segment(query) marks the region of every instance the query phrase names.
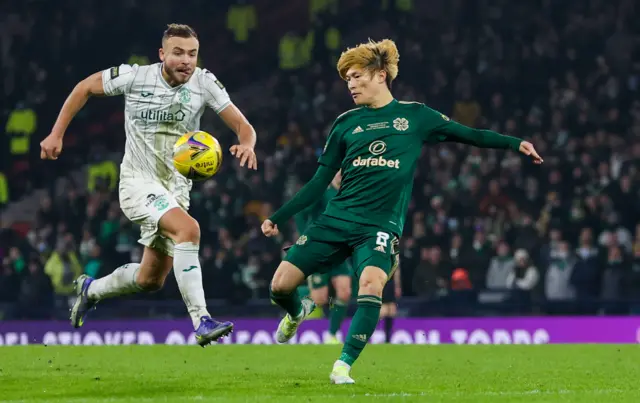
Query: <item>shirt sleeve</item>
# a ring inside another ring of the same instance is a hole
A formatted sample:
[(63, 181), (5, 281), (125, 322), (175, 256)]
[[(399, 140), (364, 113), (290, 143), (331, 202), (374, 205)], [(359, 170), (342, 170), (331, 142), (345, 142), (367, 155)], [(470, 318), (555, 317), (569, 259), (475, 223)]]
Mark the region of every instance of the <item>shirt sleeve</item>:
[(345, 149), (342, 137), (342, 133), (339, 131), (337, 121), (332, 127), (323, 151), (318, 160), (320, 164), (337, 170), (340, 169), (345, 153)]
[(294, 216), (304, 209), (314, 204), (321, 198), (327, 187), (333, 179), (338, 169), (334, 169), (326, 166), (320, 165), (314, 176), (308, 183), (303, 186), (297, 194), (270, 217), (270, 219), (274, 224), (279, 225), (285, 222), (290, 218)]
[(102, 71), (102, 81), (105, 95), (110, 96), (121, 95), (129, 92), (132, 86), (134, 78), (138, 69), (138, 65), (121, 64)]
[(205, 69), (202, 70), (201, 82), (204, 89), (206, 100), (206, 104), (217, 113), (219, 113), (231, 104), (230, 97), (225, 87), (216, 77), (213, 73)]
[(490, 130), (481, 130), (468, 127), (451, 120), (450, 118), (443, 114), (423, 105), (421, 113), (425, 129), (423, 132), (423, 140), (428, 143), (451, 142), (463, 143), (481, 148), (510, 149), (518, 152), (522, 139), (515, 137), (500, 134)]

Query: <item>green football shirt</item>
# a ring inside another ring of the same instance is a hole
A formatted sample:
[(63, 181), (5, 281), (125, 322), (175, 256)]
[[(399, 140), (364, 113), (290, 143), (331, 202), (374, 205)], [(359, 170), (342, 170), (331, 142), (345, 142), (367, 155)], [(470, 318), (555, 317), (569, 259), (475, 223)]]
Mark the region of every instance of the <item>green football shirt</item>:
[(338, 117), (333, 125), (319, 163), (335, 170), (342, 169), (342, 183), (337, 195), (329, 202), (324, 214), (335, 218), (373, 226), (401, 236), (412, 191), (414, 174), (423, 145), (449, 141), (465, 143), (481, 147), (519, 150), (521, 139), (502, 135), (491, 131), (473, 129), (452, 121), (446, 116), (421, 103), (394, 101), (381, 108), (360, 107), (347, 112)]

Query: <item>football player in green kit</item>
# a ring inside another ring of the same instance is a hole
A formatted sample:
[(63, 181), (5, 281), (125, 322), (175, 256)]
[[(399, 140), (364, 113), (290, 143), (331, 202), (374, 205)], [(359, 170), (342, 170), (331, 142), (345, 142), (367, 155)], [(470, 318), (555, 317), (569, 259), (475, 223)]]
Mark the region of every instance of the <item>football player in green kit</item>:
[(267, 236), (278, 235), (278, 226), (320, 198), (338, 170), (342, 171), (341, 187), (324, 212), (305, 232), (289, 252), (274, 274), (270, 287), (271, 299), (287, 312), (277, 330), (277, 342), (286, 342), (295, 334), (299, 325), (314, 309), (313, 300), (299, 298), (297, 287), (308, 276), (331, 267), (351, 256), (358, 284), (357, 309), (353, 317), (341, 354), (334, 364), (329, 378), (333, 384), (354, 384), (350, 374), (351, 367), (366, 345), (378, 323), (383, 289), (398, 264), (398, 245), (411, 195), (415, 170), (423, 145), (444, 142), (458, 142), (482, 148), (509, 149), (531, 157), (536, 165), (543, 162), (531, 143), (491, 131), (469, 128), (454, 121), (421, 103), (397, 101), (390, 93), (391, 83), (397, 77), (399, 56), (395, 43), (389, 39), (378, 42), (369, 42), (344, 51), (337, 64), (339, 74), (346, 82), (357, 108), (340, 115), (334, 122), (314, 177), (291, 199), (262, 224), (262, 231)]
[[(335, 293), (335, 297), (330, 305), (329, 312), (329, 337), (325, 344), (340, 344), (336, 335), (346, 315), (352, 289), (351, 278), (351, 271), (346, 260), (335, 265), (325, 273), (315, 273), (308, 277), (308, 285), (312, 299), (316, 306), (320, 307), (329, 303), (329, 285), (331, 284)], [(312, 224), (325, 210), (329, 202), (339, 191), (341, 179), (341, 174), (339, 170), (320, 200), (305, 209), (294, 217), (298, 233), (302, 235), (308, 226)], [(299, 238), (298, 242), (302, 243), (305, 238)]]

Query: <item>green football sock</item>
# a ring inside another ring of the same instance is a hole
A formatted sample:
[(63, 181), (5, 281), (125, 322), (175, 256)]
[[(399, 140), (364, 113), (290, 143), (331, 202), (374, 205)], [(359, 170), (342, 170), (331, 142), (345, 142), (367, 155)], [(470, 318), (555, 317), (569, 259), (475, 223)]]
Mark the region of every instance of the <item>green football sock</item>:
[(341, 325), (346, 315), (348, 306), (348, 302), (343, 301), (336, 299), (330, 311), (330, 320), (329, 333), (333, 336), (335, 336)]
[(357, 309), (350, 326), (339, 360), (351, 365), (355, 362), (366, 345), (369, 339), (375, 330), (378, 323), (382, 301), (380, 297), (369, 295), (359, 295), (357, 299)]
[(302, 306), (301, 299), (298, 293), (297, 288), (289, 294), (274, 293), (270, 286), (270, 297), (273, 302), (281, 307), (293, 318), (297, 318), (302, 311)]

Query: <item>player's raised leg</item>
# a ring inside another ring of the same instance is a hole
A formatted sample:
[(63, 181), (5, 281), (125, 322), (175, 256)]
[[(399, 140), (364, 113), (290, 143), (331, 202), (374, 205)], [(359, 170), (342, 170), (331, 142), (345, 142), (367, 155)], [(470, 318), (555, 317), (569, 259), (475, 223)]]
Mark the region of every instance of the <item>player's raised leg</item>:
[(284, 309), (287, 313), (281, 321), (277, 329), (276, 338), (279, 343), (284, 343), (290, 340), (295, 334), (299, 325), (315, 308), (315, 304), (311, 298), (305, 298), (301, 299), (298, 293), (298, 286), (304, 282), (305, 276), (301, 270), (290, 262), (282, 261), (273, 276), (270, 286), (270, 297), (272, 301)]
[(201, 266), (199, 258), (200, 229), (196, 220), (181, 208), (177, 207), (166, 212), (159, 221), (159, 227), (162, 234), (175, 241), (173, 263), (175, 277), (184, 302), (191, 317), (196, 334), (197, 343), (203, 346), (230, 333), (233, 329), (233, 324), (229, 322), (220, 322), (212, 319), (206, 307), (206, 300), (203, 287)]
[(77, 298), (71, 311), (71, 322), (74, 327), (81, 327), (87, 314), (100, 300), (141, 292), (151, 292), (161, 289), (173, 264), (173, 258), (159, 251), (145, 246), (141, 263), (130, 263), (119, 267), (110, 274), (100, 279), (94, 279), (84, 274), (74, 281)]
[(339, 344), (336, 335), (340, 328), (346, 316), (349, 303), (351, 296), (351, 278), (349, 274), (341, 275), (334, 275), (331, 279), (335, 292), (335, 300), (332, 305), (330, 313), (329, 324), (330, 344)]
[(330, 377), (331, 382), (335, 384), (351, 384), (356, 382), (350, 376), (350, 369), (361, 353), (376, 328), (379, 318), (382, 301), (382, 292), (387, 279), (387, 275), (385, 271), (378, 267), (372, 266), (366, 266), (361, 274), (359, 281), (359, 290), (357, 300), (357, 309), (351, 323), (340, 357), (334, 364)]

